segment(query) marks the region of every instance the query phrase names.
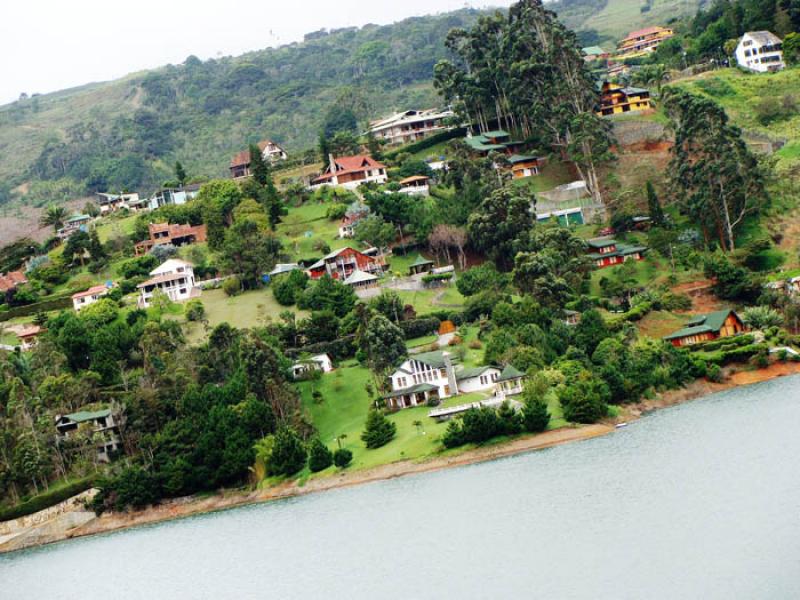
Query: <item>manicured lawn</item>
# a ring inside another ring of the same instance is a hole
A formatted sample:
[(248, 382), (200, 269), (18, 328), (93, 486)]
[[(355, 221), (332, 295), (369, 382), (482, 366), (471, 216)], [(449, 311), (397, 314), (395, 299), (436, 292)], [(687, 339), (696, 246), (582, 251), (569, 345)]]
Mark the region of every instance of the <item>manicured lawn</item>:
[(410, 349), (429, 345), (437, 341), (438, 337), (437, 335), (430, 335), (426, 336), (412, 339), (406, 341), (406, 347)]
[(516, 184), (530, 186), (534, 192), (541, 192), (551, 190), (559, 186), (576, 180), (577, 179), (566, 164), (558, 161), (547, 161), (541, 169), (539, 175), (537, 176), (516, 180)]
[(307, 259), (321, 256), (325, 253), (314, 249), (315, 242), (325, 242), (333, 250), (357, 244), (354, 240), (338, 239), (339, 220), (331, 220), (324, 217), (330, 204), (326, 203), (309, 203), (296, 208), (290, 208), (289, 213), (278, 226), (277, 232), (285, 250), (289, 255), (291, 260)]
[(685, 326), (685, 324), (689, 317), (685, 315), (679, 315), (665, 311), (653, 311), (637, 323), (638, 328), (641, 335), (656, 339), (660, 339), (669, 334)]
[(418, 315), (423, 315), (442, 310), (446, 310), (463, 306), (464, 299), (455, 287), (452, 286), (447, 288), (442, 288), (420, 291), (399, 291), (398, 293), (404, 304), (411, 304), (415, 309)]
[[(265, 289), (247, 292), (235, 297), (227, 297), (222, 289), (204, 291), (200, 299), (206, 310), (206, 317), (211, 328), (225, 322), (236, 328), (248, 328), (264, 324), (270, 319), (277, 320), (280, 313), (286, 310), (290, 310), (303, 317), (307, 316), (307, 312), (297, 310), (296, 307), (284, 307), (276, 302), (270, 289)], [(206, 333), (202, 324), (196, 323), (186, 323), (187, 338), (192, 342), (198, 342), (205, 338)]]

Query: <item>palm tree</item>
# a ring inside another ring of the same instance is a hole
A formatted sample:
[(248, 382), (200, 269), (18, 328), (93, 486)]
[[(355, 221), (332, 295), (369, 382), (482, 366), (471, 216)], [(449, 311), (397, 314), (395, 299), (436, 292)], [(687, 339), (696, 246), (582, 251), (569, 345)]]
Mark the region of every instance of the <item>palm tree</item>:
[(67, 211), (64, 207), (55, 205), (50, 205), (40, 219), (40, 224), (43, 226), (53, 226), (55, 231), (63, 227), (67, 215)]

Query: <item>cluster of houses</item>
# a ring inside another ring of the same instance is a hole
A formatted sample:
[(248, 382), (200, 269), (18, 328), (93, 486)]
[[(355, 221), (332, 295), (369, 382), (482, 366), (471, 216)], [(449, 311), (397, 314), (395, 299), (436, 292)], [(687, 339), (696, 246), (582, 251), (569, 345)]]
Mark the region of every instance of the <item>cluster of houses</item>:
[[(503, 130), (494, 130), (478, 135), (469, 135), (465, 141), (469, 148), (475, 153), (482, 156), (486, 156), (493, 152), (503, 154), (514, 179), (520, 179), (540, 175), (540, 169), (545, 160), (540, 153), (528, 153), (524, 152), (525, 143), (518, 141), (512, 140), (510, 134)], [(500, 168), (498, 164), (495, 168)]]

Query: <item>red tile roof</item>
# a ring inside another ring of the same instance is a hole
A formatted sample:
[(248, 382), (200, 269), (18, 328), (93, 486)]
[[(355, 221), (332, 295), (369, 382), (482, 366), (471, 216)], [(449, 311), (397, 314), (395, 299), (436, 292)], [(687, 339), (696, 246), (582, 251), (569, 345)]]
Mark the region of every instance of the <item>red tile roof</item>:
[(29, 282), (28, 281), (24, 274), (20, 271), (12, 271), (4, 275), (0, 274), (0, 292), (4, 293), (15, 288), (19, 285), (21, 285)]
[(331, 179), (334, 175), (339, 176), (350, 173), (359, 172), (376, 169), (386, 169), (386, 166), (367, 155), (357, 155), (353, 156), (346, 156), (334, 159), (336, 167), (336, 174), (330, 173), (330, 164), (326, 170), (316, 181)]
[[(235, 155), (231, 161), (230, 167), (232, 168), (249, 165), (251, 161), (250, 150), (248, 149), (240, 152)], [(274, 144), (269, 140), (264, 140), (257, 144), (262, 153), (270, 144)]]
[(624, 41), (632, 40), (643, 36), (650, 35), (663, 31), (665, 28), (658, 26), (654, 26), (630, 32), (623, 40)]

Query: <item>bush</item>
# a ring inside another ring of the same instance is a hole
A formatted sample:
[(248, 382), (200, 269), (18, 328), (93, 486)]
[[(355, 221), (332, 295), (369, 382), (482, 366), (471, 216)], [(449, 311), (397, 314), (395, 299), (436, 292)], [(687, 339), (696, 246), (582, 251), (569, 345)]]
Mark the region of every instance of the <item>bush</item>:
[(289, 428), (282, 428), (275, 434), (273, 447), (266, 464), (268, 475), (284, 475), (288, 476), (293, 475), (302, 469), (305, 465), (307, 456), (305, 447), (302, 441), (295, 431)]
[(722, 382), (723, 378), (723, 374), (722, 370), (720, 366), (716, 364), (709, 364), (706, 368), (706, 376), (709, 381), (713, 382), (718, 383)]
[(185, 305), (185, 315), (188, 321), (194, 322), (202, 320), (205, 315), (205, 309), (203, 303), (198, 299), (192, 299)]
[(314, 438), (309, 446), (308, 459), (308, 463), (309, 467), (312, 472), (319, 472), (324, 470), (333, 464), (333, 455), (329, 449), (325, 446), (319, 438)]
[(0, 509), (0, 522), (11, 520), (26, 516), (48, 508), (79, 494), (93, 487), (94, 477), (87, 477), (70, 483), (62, 487), (54, 488), (31, 498), (26, 501), (10, 507)]
[(403, 332), (406, 339), (413, 339), (427, 336), (437, 331), (441, 323), (440, 319), (433, 317), (427, 317), (405, 321), (401, 321), (398, 325)]
[(235, 296), (241, 293), (242, 287), (240, 279), (236, 276), (231, 276), (225, 280), (222, 287), (225, 294), (230, 297)]
[(351, 451), (344, 448), (340, 448), (335, 451), (333, 456), (333, 460), (336, 467), (341, 468), (346, 468), (352, 461), (353, 456)]
[(537, 433), (545, 431), (549, 424), (551, 417), (546, 403), (540, 400), (531, 400), (526, 403), (522, 411), (524, 430), (531, 433)]
[(326, 210), (326, 218), (330, 220), (339, 220), (345, 217), (347, 210), (347, 205), (340, 203), (335, 203), (328, 206)]
[(138, 465), (127, 468), (114, 478), (98, 483), (100, 491), (93, 500), (92, 505), (95, 512), (99, 514), (108, 509), (119, 510), (130, 508), (138, 509), (156, 503), (161, 496), (160, 486), (155, 476)]
[(371, 410), (367, 418), (364, 431), (361, 437), (367, 449), (375, 449), (383, 446), (389, 443), (396, 435), (396, 424), (389, 420), (382, 411), (376, 410)]

